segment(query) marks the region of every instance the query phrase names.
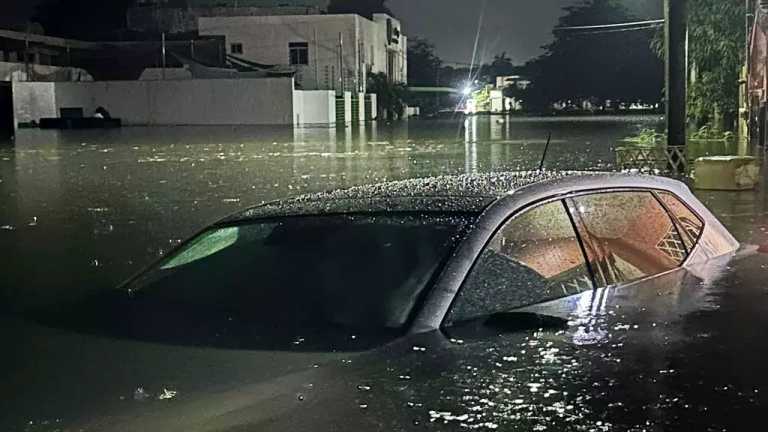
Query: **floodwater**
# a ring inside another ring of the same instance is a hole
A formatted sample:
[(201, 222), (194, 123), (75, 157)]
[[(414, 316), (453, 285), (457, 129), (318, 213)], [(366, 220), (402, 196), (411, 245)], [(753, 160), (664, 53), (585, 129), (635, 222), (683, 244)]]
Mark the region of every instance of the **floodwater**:
[[(106, 338), (0, 320), (8, 353), (0, 357), (0, 369), (8, 374), (0, 389), (0, 426), (5, 430), (43, 431), (66, 430), (83, 420), (91, 425), (81, 430), (113, 430), (114, 422), (135, 422), (118, 430), (218, 430), (290, 430), (633, 430), (743, 430), (763, 419), (768, 383), (764, 331), (768, 301), (764, 282), (768, 256), (756, 254), (740, 260), (707, 263), (706, 268), (676, 271), (634, 289), (601, 289), (563, 300), (573, 325), (566, 331), (532, 331), (487, 337), (437, 332), (413, 336), (385, 349), (362, 354), (301, 352), (246, 352), (167, 346)], [(389, 180), (436, 175), (537, 168), (550, 131), (553, 140), (547, 168), (613, 169), (613, 146), (639, 128), (659, 126), (657, 117), (610, 118), (477, 120), (464, 126), (461, 121), (415, 121), (394, 126), (370, 126), (362, 130), (246, 128), (129, 128), (113, 131), (66, 132), (22, 131), (14, 146), (0, 147), (0, 258), (5, 306), (53, 302), (117, 284), (205, 224), (244, 207), (287, 196)], [(703, 192), (699, 194), (742, 241), (768, 248), (768, 203), (763, 187), (756, 192)]]
[(506, 121), (482, 117), (469, 120), (412, 121), (392, 126), (371, 124), (364, 128), (338, 129), (319, 128), (303, 129), (251, 127), (184, 127), (126, 128), (108, 131), (65, 131), (21, 130), (14, 145), (0, 146), (0, 260), (4, 268), (2, 291), (13, 299), (12, 304), (55, 300), (87, 290), (115, 286), (205, 225), (242, 208), (285, 197), (376, 182), (427, 176), (538, 168), (549, 134), (553, 135), (545, 167), (552, 169), (610, 169), (615, 159), (612, 150), (621, 139), (643, 128), (659, 126), (658, 116), (609, 118), (510, 118)]

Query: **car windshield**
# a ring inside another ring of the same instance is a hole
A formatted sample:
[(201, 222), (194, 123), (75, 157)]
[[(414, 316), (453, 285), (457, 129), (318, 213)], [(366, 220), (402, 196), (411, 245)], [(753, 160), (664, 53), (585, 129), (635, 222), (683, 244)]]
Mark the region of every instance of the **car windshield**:
[[(235, 345), (250, 348), (266, 347), (275, 348), (304, 345), (313, 349), (338, 349), (368, 346), (401, 334), (406, 329), (409, 319), (469, 220), (465, 215), (396, 214), (383, 216), (365, 216), (361, 215), (302, 217), (262, 220), (209, 229), (185, 244), (151, 269), (128, 285), (132, 303), (143, 305), (137, 312), (147, 322), (173, 315), (175, 327), (192, 320), (207, 334), (205, 326), (226, 327), (230, 336), (242, 336)], [(238, 328), (238, 335), (232, 334), (233, 328)]]

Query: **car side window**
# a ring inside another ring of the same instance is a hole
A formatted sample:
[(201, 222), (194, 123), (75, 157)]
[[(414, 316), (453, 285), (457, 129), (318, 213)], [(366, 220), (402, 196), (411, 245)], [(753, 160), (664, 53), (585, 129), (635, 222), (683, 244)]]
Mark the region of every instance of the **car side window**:
[(675, 196), (667, 192), (659, 192), (658, 196), (678, 223), (682, 237), (689, 251), (692, 251), (699, 239), (703, 231), (704, 225), (703, 221)]
[(571, 212), (582, 240), (597, 283), (600, 287), (635, 281), (650, 276), (668, 271), (680, 266), (687, 257), (687, 250), (677, 227), (661, 204), (651, 192), (613, 192), (581, 196), (567, 200)]
[(531, 209), (508, 221), (493, 238), (482, 253), (465, 281), (446, 321), (450, 324), (503, 312), (591, 290), (593, 286), (583, 253), (570, 218), (562, 201), (556, 201)]

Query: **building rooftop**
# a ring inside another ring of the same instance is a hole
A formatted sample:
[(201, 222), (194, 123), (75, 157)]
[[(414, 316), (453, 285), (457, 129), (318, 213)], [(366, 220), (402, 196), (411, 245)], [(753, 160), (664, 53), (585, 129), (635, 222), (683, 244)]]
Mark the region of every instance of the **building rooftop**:
[(167, 0), (137, 0), (135, 4), (139, 7), (148, 6), (173, 7), (196, 8), (277, 8), (281, 7), (296, 8), (316, 8), (322, 10), (326, 10), (330, 2), (329, 0), (189, 0), (177, 1), (170, 4)]

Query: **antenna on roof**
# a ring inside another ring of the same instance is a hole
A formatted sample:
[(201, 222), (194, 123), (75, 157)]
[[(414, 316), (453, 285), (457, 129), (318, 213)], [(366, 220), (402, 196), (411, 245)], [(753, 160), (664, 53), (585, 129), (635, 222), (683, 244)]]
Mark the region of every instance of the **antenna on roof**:
[(549, 147), (551, 142), (552, 135), (551, 130), (548, 135), (547, 141), (546, 144), (538, 170), (539, 172), (543, 171), (544, 165), (548, 152)]

